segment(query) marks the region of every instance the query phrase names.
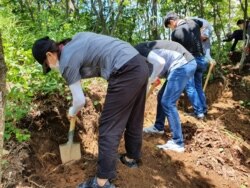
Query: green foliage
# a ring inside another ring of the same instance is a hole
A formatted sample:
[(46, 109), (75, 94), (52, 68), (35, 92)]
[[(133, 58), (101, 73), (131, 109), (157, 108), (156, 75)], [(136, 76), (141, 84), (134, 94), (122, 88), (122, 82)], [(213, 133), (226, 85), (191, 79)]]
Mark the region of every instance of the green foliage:
[(211, 55), (216, 61), (219, 65), (227, 64), (229, 62), (228, 55), (229, 50), (230, 52), (230, 47), (232, 47), (228, 44), (222, 45), (216, 41), (217, 42), (213, 42), (211, 51)]
[(15, 137), (17, 141), (21, 142), (26, 141), (30, 139), (30, 134), (28, 130), (26, 129), (21, 129), (14, 127), (16, 126), (10, 123), (6, 123), (5, 127), (5, 131), (4, 138), (6, 140), (10, 139), (13, 135)]
[(239, 103), (240, 105), (246, 108), (250, 108), (250, 100), (246, 100), (244, 101), (240, 100)]
[(1, 15), (0, 27), (2, 28), (7, 25), (6, 29), (2, 30), (3, 35), (4, 47), (4, 53), (6, 64), (8, 68), (7, 77), (7, 88), (8, 92), (5, 113), (6, 125), (4, 138), (9, 139), (12, 135), (19, 141), (24, 141), (30, 138), (29, 134), (27, 130), (23, 130), (16, 128), (16, 123), (26, 116), (31, 108), (32, 99), (39, 93), (64, 92), (64, 83), (61, 77), (58, 76), (58, 73), (52, 72), (48, 76), (44, 76), (41, 72), (41, 66), (36, 63), (32, 57), (30, 48), (35, 38), (29, 31), (30, 29), (29, 27), (21, 26), (17, 20), (15, 15), (12, 15), (8, 9), (4, 9), (4, 12), (0, 12), (8, 16), (2, 18)]

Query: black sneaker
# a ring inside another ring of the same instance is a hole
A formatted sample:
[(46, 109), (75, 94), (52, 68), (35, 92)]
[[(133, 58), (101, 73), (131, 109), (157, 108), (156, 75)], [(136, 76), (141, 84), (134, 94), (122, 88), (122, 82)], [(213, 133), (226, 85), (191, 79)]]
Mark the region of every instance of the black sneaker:
[(99, 186), (97, 182), (97, 177), (94, 177), (90, 179), (89, 180), (78, 185), (77, 188), (115, 188), (115, 186), (109, 182), (109, 180), (106, 182), (104, 186)]
[(139, 160), (132, 159), (134, 160), (131, 161), (127, 161), (125, 157), (128, 155), (125, 154), (121, 154), (120, 156), (120, 160), (122, 163), (130, 168), (138, 168), (139, 166)]

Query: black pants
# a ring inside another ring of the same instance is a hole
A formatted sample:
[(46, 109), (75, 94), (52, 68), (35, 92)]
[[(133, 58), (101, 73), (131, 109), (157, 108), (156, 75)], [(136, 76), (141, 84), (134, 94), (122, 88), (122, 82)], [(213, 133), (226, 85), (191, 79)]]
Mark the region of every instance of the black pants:
[(149, 73), (147, 65), (144, 58), (140, 55), (137, 55), (129, 61), (117, 71), (113, 72), (110, 77), (109, 82), (106, 99), (104, 105), (103, 111), (100, 118), (99, 135), (98, 150), (99, 148), (98, 161), (97, 177), (107, 179), (112, 179), (116, 177), (116, 172), (117, 152), (120, 140), (123, 134), (124, 133), (127, 156), (134, 159), (138, 159), (141, 157), (142, 137), (142, 132), (144, 116), (146, 90)]

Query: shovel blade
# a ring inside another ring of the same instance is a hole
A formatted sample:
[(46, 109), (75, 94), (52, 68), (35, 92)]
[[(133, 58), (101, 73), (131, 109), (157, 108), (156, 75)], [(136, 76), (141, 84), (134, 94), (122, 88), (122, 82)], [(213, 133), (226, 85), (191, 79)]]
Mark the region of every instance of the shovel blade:
[(79, 160), (81, 158), (80, 145), (79, 143), (65, 143), (67, 144), (63, 144), (59, 146), (61, 159), (62, 161), (62, 163), (64, 163), (74, 160)]

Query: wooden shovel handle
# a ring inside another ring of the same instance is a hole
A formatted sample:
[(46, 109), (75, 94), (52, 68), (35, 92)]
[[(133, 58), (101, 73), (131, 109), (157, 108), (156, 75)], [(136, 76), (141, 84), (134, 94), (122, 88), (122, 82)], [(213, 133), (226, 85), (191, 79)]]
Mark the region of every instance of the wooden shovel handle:
[(74, 131), (75, 130), (76, 116), (72, 117), (70, 119), (70, 126), (68, 134), (68, 142), (73, 143)]
[(215, 66), (216, 62), (214, 61), (210, 61), (209, 71), (208, 72), (205, 82), (203, 89), (204, 93), (205, 92), (208, 82), (209, 79), (214, 66)]
[(70, 127), (69, 132), (72, 131), (76, 130), (75, 129), (76, 117), (76, 116), (72, 117), (70, 119)]

